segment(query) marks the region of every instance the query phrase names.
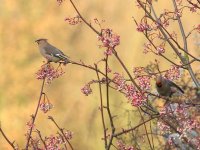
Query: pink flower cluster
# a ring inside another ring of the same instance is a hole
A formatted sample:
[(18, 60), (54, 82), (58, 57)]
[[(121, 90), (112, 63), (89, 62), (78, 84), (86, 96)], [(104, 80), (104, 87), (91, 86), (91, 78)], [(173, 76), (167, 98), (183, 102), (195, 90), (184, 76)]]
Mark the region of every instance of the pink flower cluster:
[(152, 30), (151, 26), (145, 23), (139, 23), (141, 24), (137, 25), (137, 28), (136, 28), (138, 32), (151, 31)]
[(143, 93), (142, 93), (135, 89), (136, 88), (132, 85), (126, 85), (125, 90), (126, 96), (130, 101), (132, 105), (132, 106), (136, 106), (137, 107), (142, 105), (147, 99), (146, 95)]
[(102, 35), (98, 36), (98, 40), (102, 42), (102, 46), (101, 44), (100, 47), (106, 47), (107, 49), (105, 53), (108, 55), (111, 55), (112, 54), (112, 50), (116, 47), (114, 46), (118, 46), (120, 43), (120, 36), (116, 34), (115, 35), (111, 29), (103, 29), (101, 30), (101, 34)]
[(26, 123), (26, 124), (28, 128), (29, 131), (30, 129), (35, 127), (35, 124), (33, 124), (33, 120), (31, 118), (31, 120)]
[(68, 130), (64, 133), (66, 135), (64, 136), (68, 139), (66, 140), (71, 140), (73, 136), (73, 132), (72, 132)]
[(139, 85), (142, 90), (150, 90), (151, 85), (150, 82), (150, 77), (148, 76), (142, 76), (137, 78)]
[(144, 73), (145, 69), (144, 67), (135, 67), (133, 68), (133, 72), (135, 76), (136, 77), (137, 77), (143, 74), (141, 73)]
[(45, 64), (41, 66), (41, 70), (40, 68), (36, 73), (37, 77), (38, 80), (42, 80), (46, 79), (48, 85), (49, 84), (53, 81), (51, 80), (54, 80), (56, 78), (57, 78), (63, 75), (64, 73), (61, 67), (56, 69), (50, 64)]
[(89, 83), (85, 85), (81, 90), (82, 93), (87, 96), (92, 93), (92, 90), (90, 86), (90, 83)]
[(71, 140), (72, 138), (73, 133), (71, 131), (67, 130), (64, 134), (65, 134), (65, 136), (64, 138), (61, 134), (57, 135), (54, 135), (56, 136), (52, 135), (50, 136), (45, 138), (45, 142), (48, 150), (63, 150), (63, 144), (67, 143), (66, 142), (66, 138), (67, 140)]
[(117, 140), (117, 146), (118, 150), (137, 150), (132, 146), (127, 146), (123, 141), (119, 140), (118, 142)]
[(45, 113), (46, 113), (52, 109), (53, 107), (53, 105), (52, 104), (48, 102), (46, 103), (47, 102), (42, 102), (39, 107), (40, 107), (40, 110), (44, 112)]
[[(129, 100), (131, 102), (132, 106), (138, 106), (142, 105), (145, 100), (146, 102), (146, 98), (147, 98), (145, 94), (140, 92), (136, 89), (134, 85), (130, 84), (130, 85), (126, 83), (126, 81), (124, 77), (122, 77), (124, 76), (118, 73), (114, 73), (114, 76), (112, 80), (115, 84), (115, 88), (119, 91), (122, 91)], [(149, 84), (149, 80), (145, 77), (146, 78), (141, 77), (139, 81), (142, 87), (146, 89), (148, 89), (150, 85)]]
[(165, 53), (165, 50), (163, 46), (158, 46), (156, 50), (157, 50), (157, 54), (159, 55), (160, 54)]
[(171, 65), (173, 66), (169, 69), (168, 70), (165, 74), (165, 77), (170, 80), (175, 80), (181, 77), (179, 76), (181, 75), (179, 67), (178, 67), (174, 65)]
[(71, 25), (75, 25), (82, 22), (81, 18), (78, 16), (73, 17), (69, 18), (69, 17), (64, 20), (69, 23)]
[(64, 141), (61, 136), (55, 136), (51, 135), (50, 137), (46, 137), (45, 142), (48, 150), (62, 150), (61, 145), (62, 143), (63, 145)]
[(115, 88), (116, 87), (118, 91), (123, 90), (125, 88), (126, 82), (123, 76), (123, 75), (120, 74), (116, 72), (115, 71), (114, 75), (113, 79), (112, 79), (115, 84)]
[(157, 126), (161, 132), (161, 134), (166, 134), (171, 133), (170, 126), (169, 126), (166, 124), (160, 121), (158, 123), (157, 121)]

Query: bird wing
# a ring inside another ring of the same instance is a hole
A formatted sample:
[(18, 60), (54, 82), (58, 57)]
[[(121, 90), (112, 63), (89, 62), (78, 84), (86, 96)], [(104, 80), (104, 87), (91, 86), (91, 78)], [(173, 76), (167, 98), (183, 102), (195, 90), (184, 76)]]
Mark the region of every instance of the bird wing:
[(68, 59), (69, 57), (65, 55), (62, 51), (55, 47), (49, 44), (49, 45), (44, 47), (45, 52), (47, 55), (51, 55), (52, 57), (52, 55), (56, 57), (58, 57), (62, 59)]
[(171, 81), (169, 81), (169, 84), (176, 88), (182, 93), (184, 93), (184, 91), (177, 85), (173, 82)]

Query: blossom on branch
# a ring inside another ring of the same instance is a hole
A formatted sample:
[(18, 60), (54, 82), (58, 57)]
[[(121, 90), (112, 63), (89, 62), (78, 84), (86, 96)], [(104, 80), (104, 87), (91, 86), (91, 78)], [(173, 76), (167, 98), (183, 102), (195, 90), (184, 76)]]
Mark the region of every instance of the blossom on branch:
[(106, 47), (107, 49), (106, 54), (110, 55), (112, 54), (112, 50), (116, 47), (114, 46), (118, 46), (120, 43), (120, 36), (116, 34), (115, 35), (111, 29), (102, 29), (101, 31), (101, 35), (98, 36), (98, 40), (102, 42), (102, 46), (101, 44), (100, 47)]
[(71, 25), (77, 25), (77, 24), (82, 22), (81, 18), (78, 16), (74, 16), (76, 17), (70, 17), (72, 18), (69, 17), (64, 20), (69, 23)]
[(53, 105), (51, 103), (47, 102), (48, 103), (42, 102), (40, 105), (40, 110), (44, 112), (45, 113), (46, 113), (53, 108)]
[(87, 96), (92, 93), (92, 90), (90, 86), (90, 83), (89, 83), (85, 85), (81, 90), (82, 93), (86, 96)]
[(69, 130), (68, 130), (64, 133), (65, 135), (65, 137), (69, 140), (71, 140), (73, 136), (73, 132), (72, 132)]
[(170, 80), (178, 80), (176, 79), (180, 78), (181, 74), (180, 68), (174, 65), (172, 65), (172, 67), (166, 71), (168, 72), (165, 73), (165, 77)]
[(150, 82), (150, 77), (148, 76), (142, 76), (137, 78), (139, 85), (140, 86), (142, 90), (150, 90), (151, 85)]
[(115, 89), (116, 87), (118, 91), (123, 90), (124, 89), (126, 84), (124, 83), (126, 82), (124, 76), (116, 72), (115, 71), (114, 75), (113, 79), (112, 79), (115, 84)]
[(56, 69), (50, 64), (45, 64), (41, 66), (41, 70), (40, 68), (36, 73), (37, 77), (38, 80), (42, 80), (46, 79), (47, 84), (49, 84), (56, 78), (58, 78), (64, 74), (65, 72), (64, 73), (62, 69), (59, 65), (57, 69)]
[(136, 28), (138, 32), (151, 31), (152, 30), (151, 26), (146, 23), (139, 23), (141, 24), (137, 25), (137, 28)]
[(119, 140), (117, 142), (117, 146), (118, 150), (137, 150), (132, 146), (127, 146), (123, 141)]
[(126, 97), (130, 100), (132, 106), (136, 106), (136, 107), (140, 106), (147, 100), (147, 96), (143, 93), (142, 93), (139, 91), (131, 84), (132, 85), (126, 85), (125, 92)]

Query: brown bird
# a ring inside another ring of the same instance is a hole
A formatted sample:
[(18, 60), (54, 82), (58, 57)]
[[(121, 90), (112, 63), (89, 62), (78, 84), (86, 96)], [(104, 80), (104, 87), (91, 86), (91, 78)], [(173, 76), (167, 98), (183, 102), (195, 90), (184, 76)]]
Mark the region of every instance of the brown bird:
[(156, 79), (156, 88), (158, 92), (161, 96), (166, 96), (170, 97), (175, 93), (181, 93), (183, 94), (184, 92), (180, 87), (173, 82), (165, 78), (160, 75), (161, 76), (157, 76)]
[(62, 61), (64, 61), (64, 64), (70, 63), (69, 57), (67, 56), (60, 50), (49, 43), (48, 43), (47, 39), (44, 39), (42, 38), (35, 41), (36, 42), (37, 42), (40, 52), (42, 55), (42, 56), (46, 58), (48, 63), (50, 62), (54, 62), (56, 63)]

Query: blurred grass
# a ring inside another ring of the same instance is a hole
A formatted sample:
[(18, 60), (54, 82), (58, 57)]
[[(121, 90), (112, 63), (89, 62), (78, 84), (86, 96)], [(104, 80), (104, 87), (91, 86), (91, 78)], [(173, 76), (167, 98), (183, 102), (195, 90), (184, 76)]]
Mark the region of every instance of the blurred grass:
[[(61, 49), (73, 59), (82, 61), (89, 64), (101, 59), (103, 55), (103, 49), (99, 49), (96, 35), (86, 26), (82, 24), (71, 26), (64, 21), (64, 18), (77, 15), (67, 0), (60, 7), (55, 0), (43, 0), (39, 1), (29, 0), (8, 0), (0, 0), (0, 33), (1, 37), (0, 42), (0, 116), (1, 126), (10, 139), (16, 140), (20, 147), (24, 147), (26, 127), (26, 122), (30, 119), (30, 115), (34, 112), (37, 104), (41, 82), (35, 78), (35, 73), (40, 67), (44, 59), (40, 55), (37, 46), (34, 41), (39, 38), (48, 38), (49, 42)], [(103, 149), (102, 130), (100, 114), (98, 110), (99, 100), (98, 90), (96, 86), (92, 86), (94, 90), (93, 95), (86, 97), (80, 92), (81, 87), (90, 80), (96, 78), (96, 73), (76, 66), (68, 65), (65, 69), (66, 74), (49, 85), (45, 86), (45, 90), (52, 103), (54, 104), (55, 108), (47, 114), (39, 113), (36, 123), (37, 128), (45, 135), (54, 134), (57, 130), (47, 118), (48, 115), (52, 115), (59, 125), (74, 132), (73, 144), (76, 149)], [(111, 28), (121, 36), (121, 43), (117, 50), (122, 59), (130, 70), (134, 67), (139, 66), (143, 66), (155, 58), (152, 54), (147, 56), (142, 53), (145, 40), (143, 36), (137, 32), (132, 16), (138, 18), (143, 14), (136, 9), (134, 1), (123, 1), (119, 0), (107, 1), (96, 0), (96, 1), (85, 0), (83, 1), (75, 1), (79, 10), (87, 20), (92, 20), (96, 18), (107, 21), (102, 26)], [(112, 92), (111, 101), (112, 110), (120, 119), (116, 119), (119, 129), (125, 127), (128, 122), (122, 122), (125, 117), (128, 118), (126, 109), (132, 110), (132, 108), (123, 97), (119, 94)], [(122, 71), (122, 70), (115, 58), (110, 58), (110, 65), (113, 71)], [(188, 17), (187, 16), (183, 19), (191, 23), (184, 26), (188, 32), (192, 26), (200, 20)], [(10, 148), (0, 134), (0, 149), (8, 149)], [(172, 7), (171, 3), (162, 2), (156, 7), (159, 12), (163, 6), (167, 6)], [(166, 61), (162, 61), (162, 66), (165, 66)], [(136, 119), (138, 118), (132, 115), (132, 118)], [(178, 29), (177, 26), (171, 29)], [(171, 53), (169, 57), (174, 57)]]

